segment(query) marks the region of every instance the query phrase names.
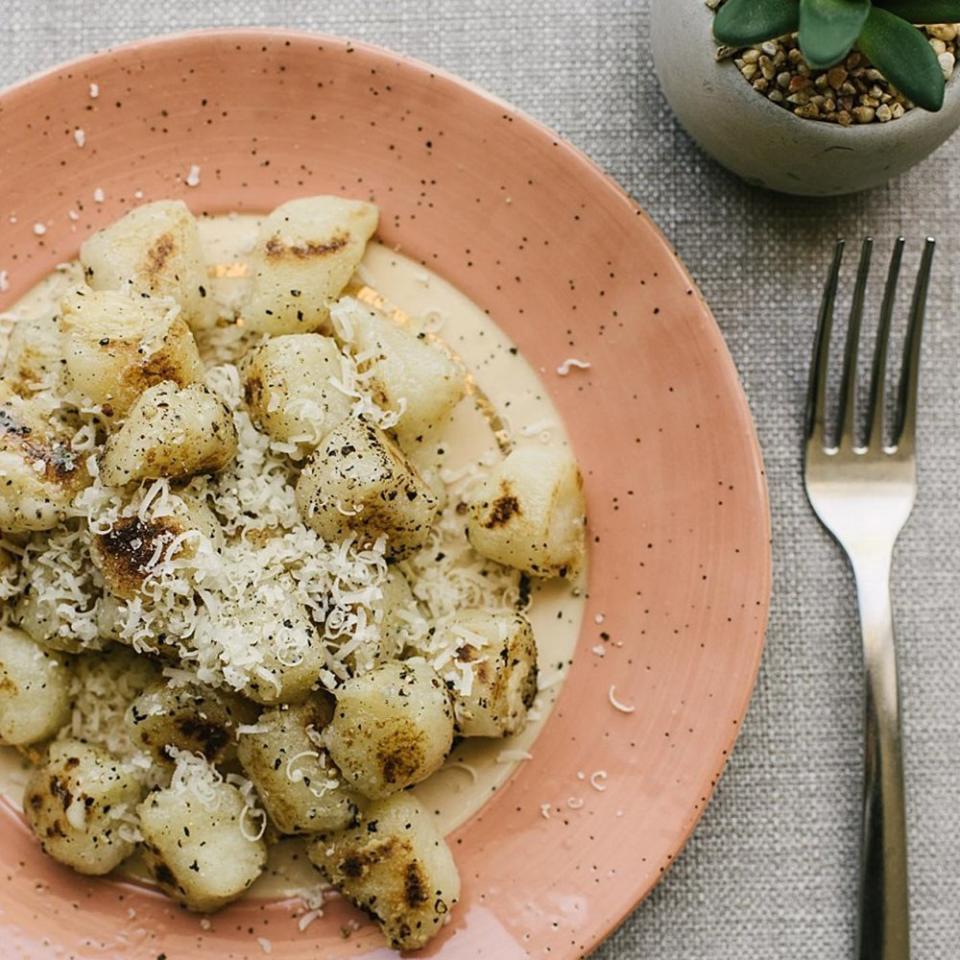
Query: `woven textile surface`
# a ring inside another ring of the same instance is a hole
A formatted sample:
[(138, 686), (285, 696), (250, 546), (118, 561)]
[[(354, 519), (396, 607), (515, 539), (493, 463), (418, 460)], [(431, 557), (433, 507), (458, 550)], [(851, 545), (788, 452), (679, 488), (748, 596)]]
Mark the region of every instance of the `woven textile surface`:
[(960, 136), (899, 181), (866, 195), (820, 202), (779, 197), (744, 186), (701, 154), (676, 124), (658, 89), (648, 46), (648, 0), (271, 0), (170, 0), (155, 5), (129, 0), (0, 0), (0, 83), (10, 83), (65, 59), (139, 37), (205, 26), (268, 25), (320, 30), (380, 44), (444, 67), (516, 104), (582, 148), (625, 187), (660, 225), (690, 269), (717, 316), (742, 376), (764, 447), (774, 520), (774, 595), (767, 649), (747, 723), (713, 801), (686, 849), (659, 887), (597, 954), (603, 960), (835, 960), (853, 956), (860, 793), (861, 677), (858, 625), (852, 585), (843, 560), (806, 505), (801, 485), (800, 422), (819, 286), (836, 236), (874, 235), (883, 258), (896, 234), (906, 235), (911, 270), (925, 234), (940, 238), (925, 350), (921, 424), (921, 497), (898, 551), (894, 579), (903, 689), (911, 840), (914, 956), (923, 960), (960, 956), (960, 642), (953, 634), (960, 616), (960, 564), (951, 550), (960, 542), (957, 471), (960, 466), (960, 327), (954, 305), (960, 301)]

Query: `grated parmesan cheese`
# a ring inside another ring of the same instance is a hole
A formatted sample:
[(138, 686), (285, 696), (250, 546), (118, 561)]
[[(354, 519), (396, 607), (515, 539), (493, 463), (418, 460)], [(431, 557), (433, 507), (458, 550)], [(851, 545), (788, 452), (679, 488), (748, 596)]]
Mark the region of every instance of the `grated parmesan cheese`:
[(556, 370), (557, 374), (561, 376), (568, 376), (573, 368), (585, 370), (591, 367), (590, 362), (574, 358), (568, 358), (559, 365)]
[(611, 685), (608, 692), (608, 699), (612, 706), (619, 711), (625, 713), (632, 713), (636, 710), (635, 706), (625, 704), (618, 700), (615, 693), (615, 686)]

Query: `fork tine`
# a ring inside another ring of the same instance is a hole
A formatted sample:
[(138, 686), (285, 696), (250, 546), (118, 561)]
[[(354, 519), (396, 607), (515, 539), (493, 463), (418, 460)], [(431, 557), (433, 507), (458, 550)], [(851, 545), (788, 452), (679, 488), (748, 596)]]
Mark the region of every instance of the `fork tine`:
[(871, 377), (869, 401), (869, 416), (867, 430), (867, 449), (874, 449), (883, 444), (883, 430), (885, 395), (885, 381), (889, 339), (905, 240), (900, 236), (896, 241), (889, 265), (874, 353)]
[(935, 245), (935, 239), (927, 237), (914, 291), (904, 351), (894, 442), (898, 447), (902, 444), (913, 445), (915, 435), (921, 341)]
[(845, 242), (841, 238), (836, 245), (832, 265), (824, 289), (819, 316), (813, 357), (811, 364), (807, 403), (806, 426), (807, 439), (825, 446), (825, 415), (826, 383), (834, 309)]
[(871, 261), (873, 243), (872, 238), (868, 237), (863, 240), (853, 300), (851, 307), (845, 347), (844, 366), (841, 387), (839, 418), (840, 430), (837, 446), (847, 445), (856, 447), (856, 413), (857, 371), (860, 333), (864, 308), (865, 296)]

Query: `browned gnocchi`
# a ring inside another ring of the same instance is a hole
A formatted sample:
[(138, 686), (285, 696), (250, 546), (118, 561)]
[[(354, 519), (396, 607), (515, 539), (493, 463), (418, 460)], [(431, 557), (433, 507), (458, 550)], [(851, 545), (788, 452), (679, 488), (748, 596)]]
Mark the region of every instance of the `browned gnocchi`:
[[(262, 218), (196, 218), (180, 200), (143, 204), (83, 242), (79, 264), (63, 265), (44, 312), (18, 320), (0, 353), (0, 743), (28, 754), (34, 766), (22, 798), (25, 816), (43, 851), (82, 874), (99, 875), (142, 863), (158, 889), (190, 911), (213, 912), (240, 897), (275, 866), (273, 847), (288, 849), (374, 919), (394, 949), (418, 950), (442, 928), (461, 895), (457, 868), (433, 814), (420, 802), (447, 785), (441, 770), (468, 766), (459, 745), (521, 735), (534, 716), (539, 654), (531, 623), (529, 578), (573, 577), (583, 562), (584, 499), (577, 465), (558, 446), (529, 444), (512, 451), (504, 420), (495, 426), (463, 361), (425, 319), (394, 309), (368, 284), (367, 256), (394, 256), (374, 243), (380, 211), (369, 202), (324, 196), (293, 199)], [(243, 242), (225, 243), (226, 224), (243, 231)]]

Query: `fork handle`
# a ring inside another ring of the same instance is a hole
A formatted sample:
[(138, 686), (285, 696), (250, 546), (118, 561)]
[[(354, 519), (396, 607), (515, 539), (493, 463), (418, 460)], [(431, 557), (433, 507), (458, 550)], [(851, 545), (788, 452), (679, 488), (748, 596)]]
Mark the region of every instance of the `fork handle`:
[(905, 798), (897, 669), (890, 590), (891, 551), (870, 551), (866, 556), (854, 560), (863, 637), (866, 684), (863, 805), (858, 945), (858, 960), (909, 960), (909, 911)]

